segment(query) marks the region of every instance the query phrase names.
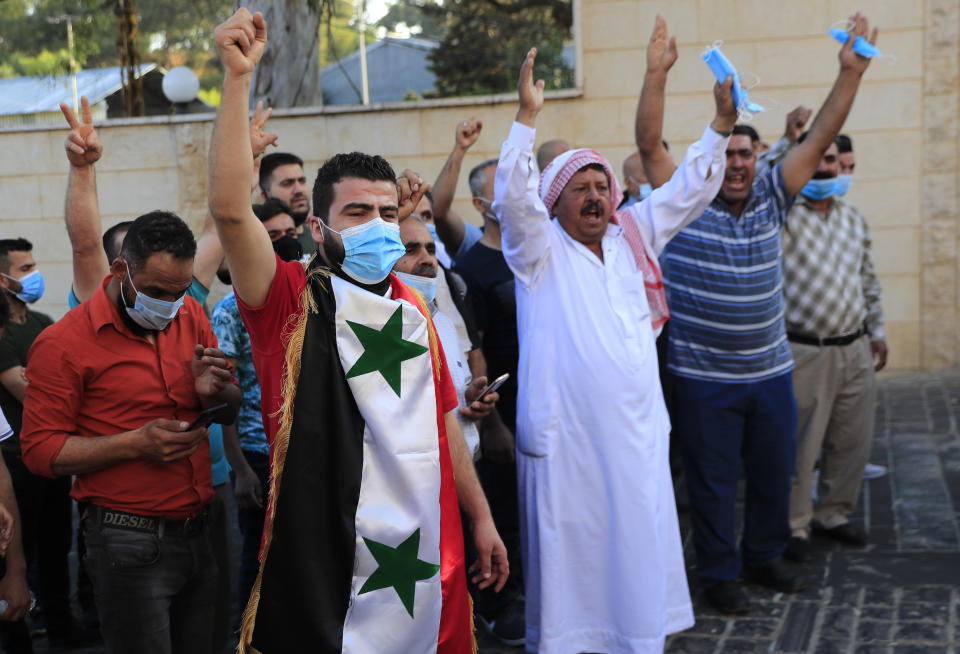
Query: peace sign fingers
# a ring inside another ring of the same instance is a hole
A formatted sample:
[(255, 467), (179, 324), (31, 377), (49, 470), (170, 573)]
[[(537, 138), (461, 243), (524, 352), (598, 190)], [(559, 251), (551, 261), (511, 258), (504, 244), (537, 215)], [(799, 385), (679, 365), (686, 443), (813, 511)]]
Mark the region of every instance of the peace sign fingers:
[(99, 160), (102, 154), (102, 145), (93, 125), (92, 114), (89, 102), (86, 96), (81, 96), (81, 105), (82, 125), (77, 119), (71, 108), (65, 103), (60, 103), (60, 109), (72, 130), (65, 142), (66, 155), (72, 166), (84, 167), (92, 164)]

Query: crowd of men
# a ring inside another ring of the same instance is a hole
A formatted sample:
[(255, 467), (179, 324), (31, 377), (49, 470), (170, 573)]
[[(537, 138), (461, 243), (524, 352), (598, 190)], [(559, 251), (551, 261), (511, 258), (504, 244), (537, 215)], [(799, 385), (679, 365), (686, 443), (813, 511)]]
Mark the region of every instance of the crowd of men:
[[(85, 99), (79, 120), (67, 106), (69, 181), (64, 212), (73, 254), (72, 310), (57, 322), (29, 308), (46, 290), (29, 241), (0, 239), (0, 439), (0, 547), (6, 554), (0, 586), (0, 641), (9, 653), (32, 652), (31, 633), (45, 628), (52, 646), (69, 649), (102, 638), (109, 652), (172, 653), (330, 651), (377, 652), (474, 652), (474, 619), (503, 642), (535, 652), (659, 652), (667, 636), (695, 622), (678, 526), (673, 481), (681, 468), (690, 500), (698, 585), (717, 611), (739, 615), (751, 610), (743, 582), (795, 593), (802, 588), (797, 565), (810, 560), (812, 531), (854, 546), (868, 542), (864, 529), (850, 521), (870, 454), (876, 371), (886, 363), (881, 299), (865, 218), (845, 198), (855, 167), (852, 141), (839, 135), (869, 61), (844, 44), (836, 83), (820, 109), (791, 111), (783, 137), (768, 149), (752, 127), (737, 124), (731, 78), (714, 86), (715, 117), (676, 165), (662, 137), (666, 81), (678, 51), (659, 15), (651, 36), (635, 128), (636, 152), (623, 162), (623, 187), (606, 157), (553, 135), (534, 153), (545, 85), (533, 77), (536, 48), (527, 53), (518, 80), (519, 109), (498, 157), (476, 164), (467, 175), (477, 221), (458, 216), (452, 207), (464, 160), (484, 127), (476, 117), (457, 123), (453, 150), (433, 184), (372, 154), (338, 153), (321, 165), (311, 186), (301, 157), (265, 149), (278, 143), (261, 104), (250, 119), (250, 81), (268, 39), (264, 17), (241, 8), (214, 33), (224, 71), (223, 94), (210, 152), (209, 215), (198, 238), (169, 206), (101, 231), (95, 164), (106, 156)], [(80, 617), (73, 614), (68, 568), (74, 500), (80, 515)], [(746, 478), (744, 522), (739, 540), (734, 507), (741, 475)], [(214, 307), (204, 306), (215, 277), (232, 288)], [(239, 560), (231, 562), (231, 509), (242, 533)], [(855, 15), (851, 34), (876, 42), (864, 16)], [(671, 437), (680, 457), (671, 471)]]

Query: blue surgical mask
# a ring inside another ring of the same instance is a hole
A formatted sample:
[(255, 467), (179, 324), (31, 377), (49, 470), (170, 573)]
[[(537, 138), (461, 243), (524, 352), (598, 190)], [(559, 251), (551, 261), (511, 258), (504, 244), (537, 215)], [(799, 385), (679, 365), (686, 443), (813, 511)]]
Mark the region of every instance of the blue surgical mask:
[(811, 179), (800, 192), (809, 199), (817, 201), (826, 199), (835, 194), (837, 186), (837, 177), (824, 179)]
[(428, 304), (432, 303), (436, 296), (436, 292), (437, 282), (436, 277), (427, 277), (409, 274), (396, 271), (394, 273), (403, 283), (419, 292)]
[(378, 283), (385, 279), (397, 261), (405, 254), (406, 250), (399, 234), (399, 226), (377, 217), (365, 223), (338, 232), (324, 223), (325, 227), (341, 236), (344, 250), (344, 260), (341, 266), (344, 273), (357, 282), (368, 285)]
[(435, 243), (438, 242), (438, 238), (436, 226), (434, 224), (424, 223), (427, 229), (431, 235)]
[(639, 185), (640, 196), (640, 200), (644, 200), (649, 197), (652, 192), (652, 185), (648, 183)]
[(844, 197), (849, 190), (852, 184), (852, 175), (848, 174), (840, 174), (836, 179), (836, 183), (835, 196)]
[(16, 293), (11, 292), (16, 297), (26, 303), (34, 303), (42, 297), (45, 287), (43, 278), (39, 270), (35, 269), (23, 277), (18, 279), (6, 274), (3, 275), (9, 279), (17, 281), (22, 287), (21, 291)]
[(136, 294), (135, 302), (133, 307), (127, 306), (124, 299), (124, 305), (129, 316), (139, 325), (147, 330), (163, 331), (176, 316), (185, 301), (183, 297), (171, 302), (152, 298), (138, 291), (132, 281), (129, 265), (124, 261), (127, 268), (127, 279)]

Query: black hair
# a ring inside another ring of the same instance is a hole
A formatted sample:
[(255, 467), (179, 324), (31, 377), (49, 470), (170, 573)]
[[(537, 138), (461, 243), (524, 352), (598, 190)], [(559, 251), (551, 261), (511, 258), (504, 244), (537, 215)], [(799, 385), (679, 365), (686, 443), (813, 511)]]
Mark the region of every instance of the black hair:
[(13, 239), (0, 239), (0, 271), (5, 272), (9, 272), (10, 264), (9, 253), (13, 251), (24, 252), (32, 252), (33, 246), (31, 242), (23, 238), (15, 238)]
[(286, 214), (292, 216), (291, 208), (284, 202), (276, 198), (269, 198), (261, 204), (257, 204), (252, 207), (254, 213), (262, 223), (280, 214)]
[(129, 228), (121, 248), (120, 257), (131, 267), (130, 274), (142, 268), (149, 257), (156, 253), (168, 253), (179, 259), (193, 259), (196, 253), (196, 243), (190, 229), (182, 219), (170, 212), (157, 210), (140, 216), (133, 221)]
[(732, 135), (746, 135), (750, 137), (752, 143), (754, 144), (760, 141), (760, 136), (756, 129), (751, 126), (742, 124), (736, 124), (732, 131)]
[(105, 231), (102, 237), (103, 248), (106, 254), (109, 263), (116, 259), (119, 255), (122, 244), (123, 238), (120, 239), (120, 246), (117, 245), (117, 236), (122, 232), (124, 236), (134, 221), (123, 221), (111, 227)]
[(303, 160), (299, 157), (291, 153), (279, 152), (274, 152), (262, 157), (259, 173), (258, 183), (262, 191), (266, 193), (270, 183), (270, 179), (275, 169), (282, 165), (296, 164), (303, 168)]
[(840, 153), (845, 153), (853, 151), (852, 139), (848, 135), (844, 134), (840, 134), (836, 137), (835, 141), (838, 147)]
[(358, 152), (338, 154), (328, 159), (318, 171), (313, 190), (313, 206), (315, 214), (325, 223), (329, 220), (328, 214), (334, 198), (334, 184), (345, 178), (357, 178), (372, 181), (384, 181), (396, 183), (396, 175), (390, 164), (382, 157), (378, 155), (370, 155)]

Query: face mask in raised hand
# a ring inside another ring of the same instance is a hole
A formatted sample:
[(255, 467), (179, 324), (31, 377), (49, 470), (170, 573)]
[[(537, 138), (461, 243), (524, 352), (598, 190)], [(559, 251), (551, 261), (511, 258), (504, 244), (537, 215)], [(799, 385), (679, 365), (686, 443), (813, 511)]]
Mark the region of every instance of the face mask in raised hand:
[(399, 272), (398, 271), (393, 273), (404, 283), (420, 293), (428, 304), (433, 302), (436, 296), (436, 290), (437, 282), (436, 277), (426, 277)]
[(835, 195), (842, 197), (846, 195), (852, 184), (852, 175), (846, 174), (840, 174), (836, 179), (836, 184)]
[(801, 194), (812, 200), (823, 200), (830, 197), (835, 194), (837, 183), (837, 178), (818, 179), (811, 179), (801, 191)]
[(132, 281), (129, 265), (124, 261), (127, 268), (127, 279), (136, 294), (135, 302), (133, 307), (127, 306), (124, 298), (124, 305), (129, 316), (139, 325), (145, 329), (150, 330), (163, 331), (176, 316), (184, 302), (184, 298), (180, 297), (175, 301), (166, 301), (153, 298), (138, 291)]
[(23, 302), (31, 304), (39, 300), (42, 296), (45, 289), (45, 284), (41, 273), (36, 269), (21, 278), (17, 279), (9, 275), (4, 274), (3, 276), (18, 282), (21, 286), (21, 291), (12, 294)]
[(389, 223), (378, 217), (365, 223), (338, 232), (321, 221), (326, 228), (341, 236), (344, 250), (344, 259), (341, 267), (344, 273), (357, 282), (368, 285), (378, 283), (385, 279), (397, 261), (407, 252), (399, 235), (399, 226), (394, 223)]
[(733, 80), (731, 91), (733, 102), (742, 120), (749, 120), (753, 114), (765, 111), (765, 108), (749, 100), (747, 92), (741, 85), (740, 76), (730, 62), (720, 50), (719, 45), (723, 43), (718, 41), (703, 53), (702, 58), (713, 73), (719, 84), (723, 85), (727, 77), (732, 76)]

